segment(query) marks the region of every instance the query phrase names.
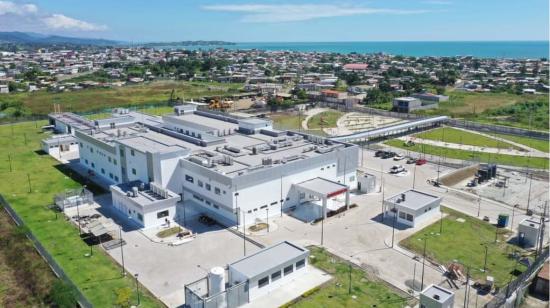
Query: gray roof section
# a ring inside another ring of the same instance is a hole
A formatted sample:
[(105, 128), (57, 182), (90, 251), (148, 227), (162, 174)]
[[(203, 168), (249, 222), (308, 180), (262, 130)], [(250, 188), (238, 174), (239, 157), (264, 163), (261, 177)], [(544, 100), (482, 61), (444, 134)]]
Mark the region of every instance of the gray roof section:
[[(387, 202), (393, 203), (402, 207), (408, 208), (413, 210), (417, 210), (422, 208), (432, 202), (442, 198), (415, 190), (408, 190), (393, 196), (385, 200)], [(405, 201), (397, 201), (401, 200), (403, 195), (405, 196)]]
[(287, 241), (285, 241), (280, 243), (263, 249), (253, 254), (231, 264), (229, 264), (229, 267), (234, 269), (250, 279), (251, 279), (271, 269), (276, 268), (289, 261), (290, 260), (300, 257), (305, 257), (309, 254), (309, 250), (293, 244)]
[(327, 195), (347, 189), (347, 186), (339, 183), (328, 180), (323, 178), (318, 177), (313, 179), (302, 182), (295, 185), (300, 188), (301, 188), (327, 196)]
[(75, 143), (78, 141), (77, 140), (74, 136), (66, 134), (64, 135), (53, 135), (52, 137), (45, 139), (41, 140), (45, 144), (51, 145), (64, 144), (71, 143)]
[[(441, 303), (444, 303), (454, 295), (454, 293), (453, 292), (442, 287), (436, 286), (438, 285), (433, 285), (433, 284), (429, 286), (421, 293), (426, 296)], [(440, 297), (437, 299), (434, 297), (436, 296)]]

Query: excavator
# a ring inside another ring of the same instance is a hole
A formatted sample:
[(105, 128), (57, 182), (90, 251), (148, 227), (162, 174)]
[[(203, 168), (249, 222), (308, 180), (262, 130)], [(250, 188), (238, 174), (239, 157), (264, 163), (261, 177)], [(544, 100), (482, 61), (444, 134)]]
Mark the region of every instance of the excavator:
[(231, 101), (227, 101), (223, 100), (219, 97), (214, 97), (216, 98), (212, 98), (209, 102), (209, 109), (216, 110), (226, 110), (230, 108), (232, 106), (233, 102)]

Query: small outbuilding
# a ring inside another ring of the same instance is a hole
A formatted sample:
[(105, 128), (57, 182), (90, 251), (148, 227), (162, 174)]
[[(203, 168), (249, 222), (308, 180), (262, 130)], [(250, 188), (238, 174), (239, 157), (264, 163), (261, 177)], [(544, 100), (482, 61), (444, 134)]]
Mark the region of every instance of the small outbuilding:
[(452, 308), (454, 304), (454, 293), (451, 291), (442, 287), (432, 284), (431, 284), (422, 291), (420, 295), (420, 308)]
[(532, 218), (526, 218), (519, 224), (518, 229), (518, 242), (520, 246), (525, 247), (536, 247), (540, 236), (540, 230), (541, 226), (540, 222)]
[(359, 192), (366, 193), (373, 193), (378, 191), (377, 186), (376, 176), (368, 173), (363, 173), (365, 174), (358, 175), (357, 189)]
[(285, 241), (280, 243), (261, 250), (240, 260), (228, 265), (229, 281), (230, 285), (236, 285), (244, 281), (249, 281), (249, 301), (266, 294), (304, 272), (308, 261), (309, 250)]
[(442, 198), (416, 190), (408, 190), (384, 200), (384, 217), (396, 217), (397, 222), (413, 227), (429, 219), (435, 215), (440, 215), (440, 205)]

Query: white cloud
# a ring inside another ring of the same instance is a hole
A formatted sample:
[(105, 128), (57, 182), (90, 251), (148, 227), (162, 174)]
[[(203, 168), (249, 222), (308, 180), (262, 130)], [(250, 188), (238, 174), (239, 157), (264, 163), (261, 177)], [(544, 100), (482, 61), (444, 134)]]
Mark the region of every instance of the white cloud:
[(49, 28), (54, 29), (75, 30), (84, 31), (100, 31), (105, 30), (108, 28), (103, 25), (97, 25), (87, 22), (69, 17), (62, 14), (53, 14), (43, 18), (43, 21)]
[(37, 6), (33, 4), (17, 4), (13, 2), (7, 1), (0, 1), (0, 15), (13, 14), (20, 15), (33, 14), (37, 12), (38, 10)]
[(206, 10), (226, 12), (243, 13), (244, 15), (242, 19), (243, 22), (253, 22), (257, 23), (264, 22), (274, 23), (281, 22), (302, 21), (320, 18), (358, 15), (381, 14), (419, 14), (429, 12), (426, 10), (410, 10), (388, 9), (372, 8), (361, 6), (333, 5), (331, 4), (283, 4), (279, 5), (265, 4), (243, 4), (227, 5), (222, 4), (218, 5), (209, 5), (201, 7)]
[(0, 31), (31, 31), (44, 32), (48, 30), (81, 31), (102, 31), (108, 28), (103, 25), (99, 25), (70, 17), (57, 13), (50, 13), (41, 11), (35, 4), (22, 4), (10, 1), (0, 1), (0, 26)]

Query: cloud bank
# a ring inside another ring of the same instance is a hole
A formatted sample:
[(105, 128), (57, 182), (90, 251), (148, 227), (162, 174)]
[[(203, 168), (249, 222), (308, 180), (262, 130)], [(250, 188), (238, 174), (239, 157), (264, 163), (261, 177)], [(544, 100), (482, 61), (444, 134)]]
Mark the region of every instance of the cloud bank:
[(427, 13), (429, 10), (411, 10), (389, 9), (373, 8), (362, 6), (355, 6), (328, 4), (283, 4), (279, 5), (269, 4), (220, 4), (218, 5), (207, 5), (202, 7), (204, 10), (244, 14), (241, 21), (245, 22), (260, 23), (275, 23), (301, 21), (323, 18), (347, 16), (359, 15), (382, 14), (391, 14), (398, 15)]
[(0, 1), (0, 31), (30, 31), (43, 32), (49, 30), (62, 30), (76, 32), (83, 32), (102, 31), (108, 28), (104, 25), (100, 25), (81, 20), (57, 13), (50, 13), (42, 11), (34, 4), (22, 4), (9, 1)]

